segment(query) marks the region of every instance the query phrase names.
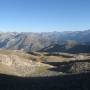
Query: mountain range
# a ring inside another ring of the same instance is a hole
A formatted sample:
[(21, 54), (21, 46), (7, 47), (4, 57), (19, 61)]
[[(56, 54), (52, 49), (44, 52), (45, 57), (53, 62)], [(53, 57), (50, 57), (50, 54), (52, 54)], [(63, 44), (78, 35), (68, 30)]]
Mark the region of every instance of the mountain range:
[(35, 51), (45, 51), (49, 52), (47, 51), (52, 52), (90, 52), (90, 30), (86, 30), (84, 31), (72, 31), (56, 32), (57, 31), (53, 32), (44, 32), (40, 33), (24, 32), (19, 33), (15, 32), (0, 32), (0, 48), (3, 49), (8, 49), (23, 50), (28, 52)]

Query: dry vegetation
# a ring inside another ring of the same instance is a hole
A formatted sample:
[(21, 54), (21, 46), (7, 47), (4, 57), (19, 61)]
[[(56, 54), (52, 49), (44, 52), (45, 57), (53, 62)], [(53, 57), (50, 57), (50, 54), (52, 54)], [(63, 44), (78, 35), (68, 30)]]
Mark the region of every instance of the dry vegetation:
[(89, 72), (90, 70), (90, 61), (89, 63), (90, 59), (90, 55), (88, 54), (70, 54), (66, 53), (56, 54), (51, 54), (43, 52), (42, 53), (38, 52), (34, 52), (26, 53), (24, 51), (14, 50), (0, 50), (0, 73), (5, 74), (16, 75), (18, 76), (29, 77), (29, 76), (34, 77), (41, 76), (39, 77), (46, 76), (51, 76), (64, 75), (74, 73), (78, 73)]

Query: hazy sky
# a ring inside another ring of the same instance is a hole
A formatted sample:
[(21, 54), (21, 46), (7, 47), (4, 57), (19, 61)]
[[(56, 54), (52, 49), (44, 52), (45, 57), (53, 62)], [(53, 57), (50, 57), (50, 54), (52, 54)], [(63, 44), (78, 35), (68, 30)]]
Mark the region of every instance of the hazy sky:
[(49, 31), (47, 32), (54, 31), (62, 31), (73, 30), (71, 31), (79, 30), (83, 30), (90, 29), (90, 0), (0, 0), (0, 31), (10, 31), (27, 32), (25, 31), (34, 32), (42, 32)]

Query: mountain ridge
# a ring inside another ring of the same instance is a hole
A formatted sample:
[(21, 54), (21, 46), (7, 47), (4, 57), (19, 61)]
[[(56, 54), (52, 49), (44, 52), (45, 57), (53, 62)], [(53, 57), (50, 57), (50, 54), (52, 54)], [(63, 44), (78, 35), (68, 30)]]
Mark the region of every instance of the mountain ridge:
[[(0, 32), (0, 48), (4, 49), (8, 49), (23, 50), (28, 52), (33, 51), (38, 51), (42, 50), (42, 49), (47, 47), (51, 45), (55, 46), (56, 44), (58, 45), (62, 45), (66, 47), (68, 47), (68, 43), (75, 44), (73, 45), (77, 46), (77, 44), (85, 46), (85, 45), (90, 47), (89, 44), (90, 46), (90, 30), (86, 30), (84, 31), (73, 31), (55, 32), (57, 31), (51, 32), (43, 32), (39, 33), (25, 32), (17, 33), (19, 32)], [(62, 51), (61, 49), (60, 52)], [(66, 46), (65, 44), (66, 42)], [(71, 47), (72, 49), (72, 46)]]

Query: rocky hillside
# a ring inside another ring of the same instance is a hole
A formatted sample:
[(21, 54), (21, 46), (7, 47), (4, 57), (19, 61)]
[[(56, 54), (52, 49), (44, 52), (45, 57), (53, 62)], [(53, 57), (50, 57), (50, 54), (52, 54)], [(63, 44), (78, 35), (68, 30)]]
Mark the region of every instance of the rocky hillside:
[(43, 53), (35, 52), (25, 53), (24, 51), (14, 50), (2, 50), (1, 48), (0, 53), (0, 73), (3, 74), (13, 75), (17, 76), (28, 77), (36, 77), (53, 76), (57, 76), (70, 74), (83, 73), (90, 72), (90, 55), (86, 53), (87, 54), (77, 54), (61, 53), (51, 53), (41, 52)]
[[(45, 71), (44, 70), (44, 69), (53, 67), (53, 66), (39, 62), (38, 60), (39, 58), (33, 55), (30, 55), (24, 52), (20, 51), (12, 50), (14, 51), (10, 50), (0, 50), (0, 73), (5, 74), (13, 75), (22, 76), (29, 76), (33, 75), (34, 77), (34, 73), (38, 73), (39, 74)], [(41, 70), (43, 71), (40, 71)]]

